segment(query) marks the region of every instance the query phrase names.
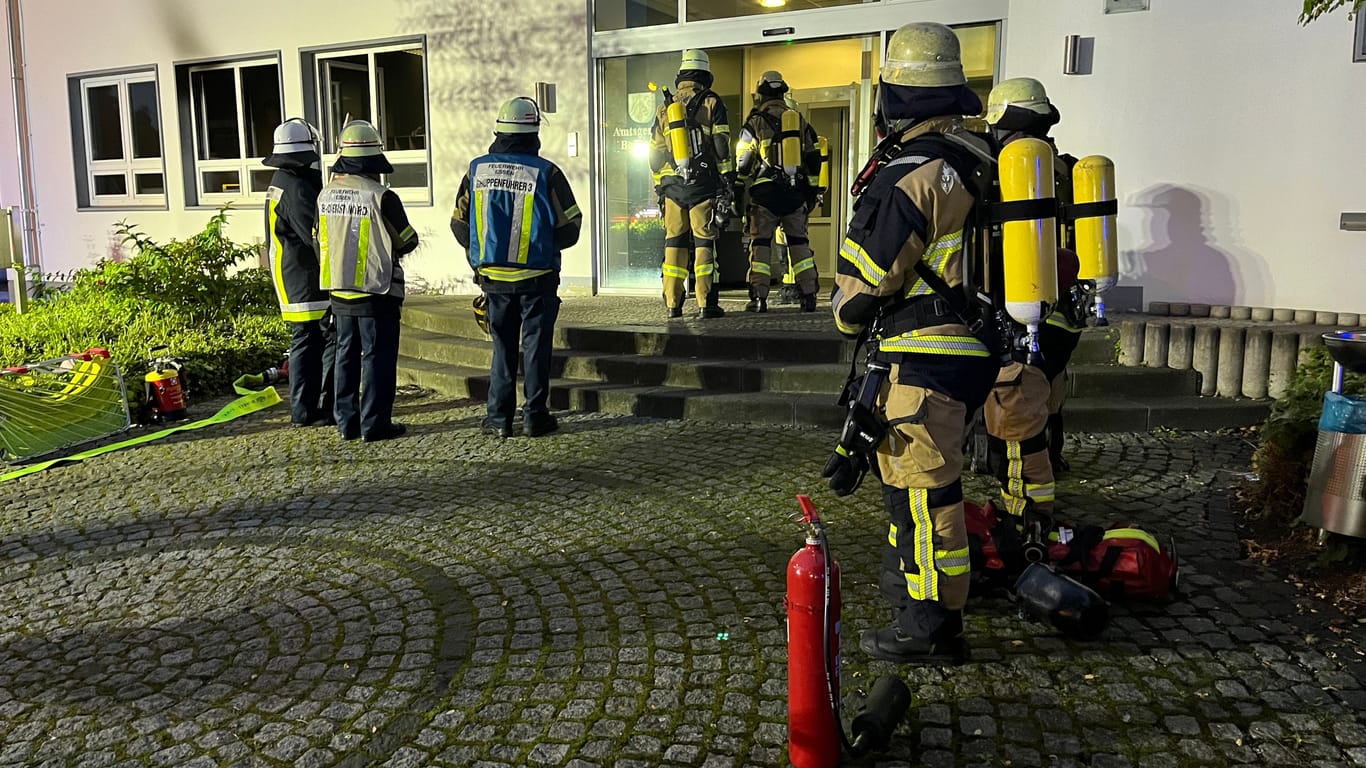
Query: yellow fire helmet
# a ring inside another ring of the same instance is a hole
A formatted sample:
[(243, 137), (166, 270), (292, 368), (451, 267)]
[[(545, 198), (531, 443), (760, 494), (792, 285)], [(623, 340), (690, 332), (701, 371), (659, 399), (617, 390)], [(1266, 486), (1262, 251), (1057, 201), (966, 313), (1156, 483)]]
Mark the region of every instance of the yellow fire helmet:
[(1043, 84), (1034, 78), (1020, 77), (1004, 80), (993, 87), (989, 94), (986, 115), (987, 122), (993, 125), (999, 122), (1004, 115), (1007, 107), (1014, 106), (1042, 115), (1050, 115), (1052, 106)]
[(882, 70), (882, 80), (891, 84), (915, 87), (935, 87), (963, 85), (967, 82), (962, 68), (960, 43), (955, 32), (945, 25), (931, 22), (914, 22), (902, 26), (895, 31), (889, 40), (886, 60)]
[(683, 53), (679, 72), (691, 70), (709, 72), (711, 71), (710, 67), (709, 56), (704, 50), (698, 49), (687, 49)]
[(487, 299), (486, 294), (481, 294), (473, 299), (473, 312), (476, 323), (485, 334), (491, 333), (487, 311)]

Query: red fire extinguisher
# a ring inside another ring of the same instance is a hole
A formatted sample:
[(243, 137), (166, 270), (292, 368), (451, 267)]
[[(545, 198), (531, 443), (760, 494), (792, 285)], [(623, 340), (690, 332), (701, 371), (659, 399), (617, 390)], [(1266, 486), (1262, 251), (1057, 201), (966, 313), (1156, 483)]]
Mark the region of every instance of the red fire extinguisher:
[(798, 494), (801, 522), (807, 529), (806, 545), (790, 558), (787, 574), (789, 725), (789, 761), (797, 768), (832, 768), (839, 764), (842, 726), (836, 719), (840, 681), (840, 605), (839, 564), (830, 556), (821, 519), (810, 498)]
[(169, 347), (162, 346), (151, 349), (148, 365), (149, 371), (144, 377), (147, 406), (152, 420), (163, 421), (174, 421), (186, 417), (186, 392), (182, 365), (169, 356)]
[(802, 512), (792, 517), (806, 526), (806, 545), (794, 554), (788, 563), (786, 608), (788, 617), (789, 760), (795, 768), (833, 768), (840, 763), (842, 745), (854, 758), (886, 748), (895, 729), (912, 702), (909, 690), (899, 678), (884, 676), (875, 681), (861, 713), (851, 722), (852, 740), (846, 735), (841, 718), (840, 687), (840, 630), (841, 602), (839, 565), (830, 554), (823, 523), (809, 496), (797, 495)]

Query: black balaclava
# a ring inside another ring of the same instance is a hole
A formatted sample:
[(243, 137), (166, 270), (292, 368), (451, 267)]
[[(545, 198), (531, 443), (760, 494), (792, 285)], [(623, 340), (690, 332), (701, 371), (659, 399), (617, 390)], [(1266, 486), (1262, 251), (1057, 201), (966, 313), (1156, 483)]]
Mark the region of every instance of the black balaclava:
[(992, 133), (1000, 142), (1017, 133), (1021, 133), (1035, 138), (1046, 139), (1050, 129), (1060, 121), (1060, 113), (1051, 104), (1049, 114), (1045, 115), (1014, 105), (1007, 105), (1000, 119), (992, 127)]
[(496, 133), (495, 138), (488, 151), (493, 154), (515, 154), (538, 155), (541, 145), (539, 133)]
[(887, 126), (897, 120), (909, 120), (907, 127), (934, 117), (976, 115), (982, 113), (982, 104), (979, 96), (965, 85), (925, 87), (904, 86), (880, 81), (877, 113)]
[(706, 89), (710, 89), (714, 81), (712, 73), (704, 70), (683, 70), (678, 73), (675, 82), (675, 86), (679, 85), (685, 81), (691, 81), (696, 82)]
[(353, 157), (339, 156), (330, 170), (334, 173), (352, 175), (375, 175), (392, 173), (394, 168), (383, 154), (376, 155)]
[(789, 89), (788, 85), (784, 82), (772, 83), (766, 81), (757, 86), (756, 93), (759, 98), (760, 103), (775, 100), (781, 100)]

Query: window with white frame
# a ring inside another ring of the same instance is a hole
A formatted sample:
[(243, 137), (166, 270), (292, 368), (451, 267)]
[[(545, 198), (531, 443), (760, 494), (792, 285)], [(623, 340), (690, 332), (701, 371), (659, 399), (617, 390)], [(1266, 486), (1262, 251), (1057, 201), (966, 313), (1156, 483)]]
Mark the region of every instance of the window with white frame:
[(327, 166), (335, 161), (341, 130), (349, 120), (363, 119), (370, 121), (382, 136), (385, 154), (395, 171), (382, 179), (408, 202), (430, 202), (430, 167), (425, 42), (418, 40), (370, 47), (323, 51), (313, 54), (318, 114)]
[(195, 184), (199, 204), (218, 204), (239, 199), (264, 198), (274, 171), (262, 163), (272, 153), (274, 129), (284, 120), (279, 61), (271, 58), (190, 65), (179, 81), (188, 88)]
[(78, 202), (81, 207), (114, 206), (164, 206), (166, 202), (166, 181), (161, 138), (161, 125), (156, 74), (154, 70), (70, 77), (73, 100), (73, 132), (79, 130), (80, 142), (76, 145)]

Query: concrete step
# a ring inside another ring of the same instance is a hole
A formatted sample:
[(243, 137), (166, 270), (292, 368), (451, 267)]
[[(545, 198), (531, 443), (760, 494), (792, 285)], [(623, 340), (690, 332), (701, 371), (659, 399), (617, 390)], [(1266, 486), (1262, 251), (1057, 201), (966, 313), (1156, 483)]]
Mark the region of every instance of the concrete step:
[(1074, 364), (1069, 366), (1069, 396), (1076, 398), (1092, 398), (1186, 396), (1200, 395), (1200, 375), (1192, 370), (1183, 370), (1119, 366), (1112, 364)]
[(449, 365), (482, 369), (487, 373), (492, 360), (492, 344), (486, 337), (482, 340), (466, 338), (418, 328), (405, 326), (401, 331), (399, 342), (399, 355)]
[(1115, 325), (1105, 327), (1089, 328), (1082, 331), (1081, 337), (1071, 359), (1072, 365), (1091, 364), (1114, 364), (1118, 358), (1118, 344), (1120, 337), (1120, 328)]
[(1238, 400), (1214, 397), (1185, 396), (1171, 397), (1156, 396), (1144, 398), (1095, 397), (1070, 400), (1063, 409), (1066, 428), (1069, 432), (1141, 432), (1161, 428), (1184, 430), (1211, 430), (1254, 426), (1264, 421), (1270, 410), (1271, 400)]
[[(814, 393), (788, 392), (718, 392), (691, 387), (626, 384), (558, 377), (551, 382), (551, 407), (558, 409), (725, 423), (746, 423), (807, 426), (837, 429), (843, 424), (844, 412), (834, 404), (835, 392)], [(1188, 396), (1128, 397), (1086, 397), (1069, 401), (1065, 409), (1067, 429), (1078, 432), (1114, 432), (1147, 431), (1158, 428), (1198, 430), (1251, 426), (1265, 420), (1271, 402)], [(488, 370), (464, 367), (399, 356), (399, 383), (414, 384), (451, 396), (484, 400), (488, 391)]]

